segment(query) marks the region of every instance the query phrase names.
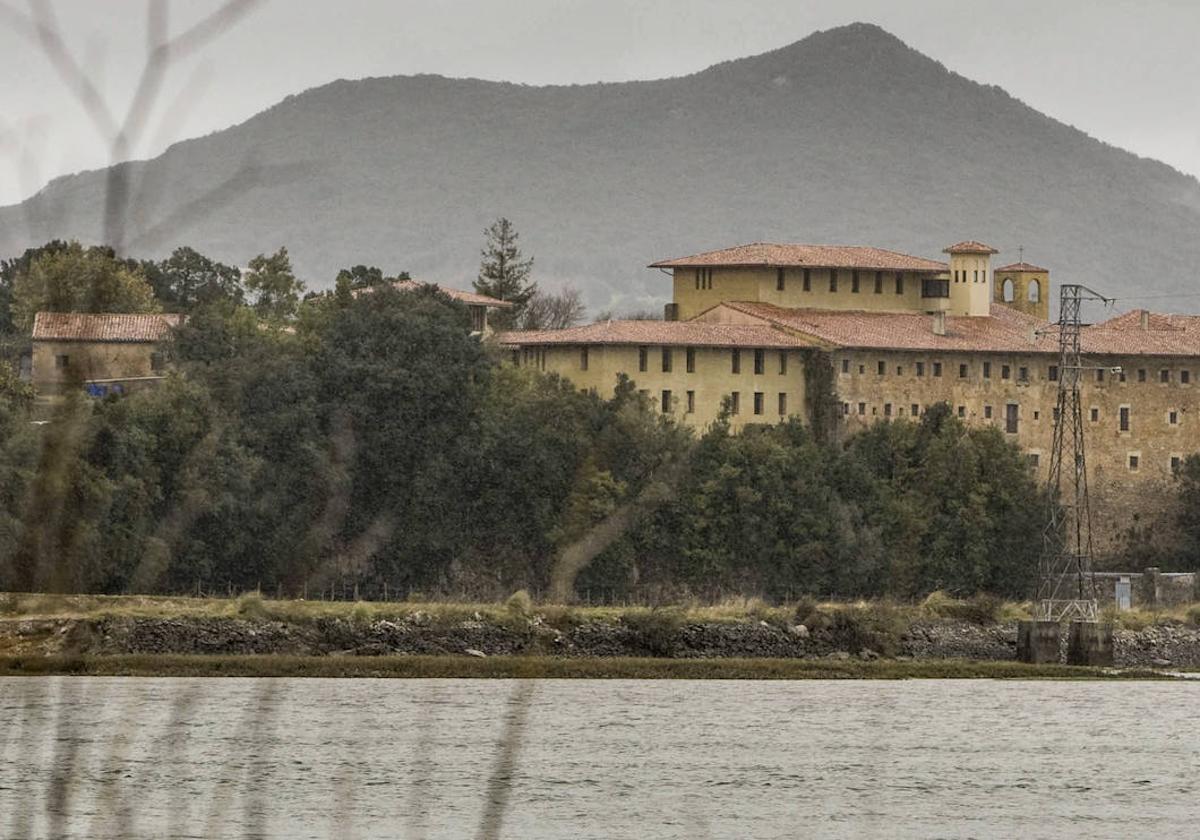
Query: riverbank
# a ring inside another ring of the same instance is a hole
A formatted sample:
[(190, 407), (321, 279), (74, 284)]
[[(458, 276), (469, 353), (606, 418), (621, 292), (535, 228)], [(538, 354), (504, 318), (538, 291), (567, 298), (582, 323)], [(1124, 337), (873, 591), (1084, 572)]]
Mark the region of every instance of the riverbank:
[[(534, 604), (521, 593), (502, 604), (430, 603), (345, 603), (265, 600), (255, 595), (224, 599), (27, 595), (0, 595), (0, 669), (5, 673), (75, 673), (160, 675), (469, 676), (772, 678), (835, 677), (892, 678), (910, 677), (1111, 676), (1106, 672), (1051, 666), (1046, 672), (1016, 663), (1016, 622), (1027, 614), (1025, 605), (932, 596), (920, 605), (878, 602), (766, 605), (749, 599), (714, 606), (634, 607), (584, 607)], [(1200, 630), (1195, 609), (1153, 614), (1128, 613), (1115, 617), (1115, 666), (1120, 672), (1200, 668)]]

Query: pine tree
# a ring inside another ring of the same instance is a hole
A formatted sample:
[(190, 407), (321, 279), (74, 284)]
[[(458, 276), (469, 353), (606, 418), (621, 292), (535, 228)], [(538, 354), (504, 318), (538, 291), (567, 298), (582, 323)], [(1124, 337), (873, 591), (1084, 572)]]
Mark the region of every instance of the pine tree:
[(537, 290), (536, 283), (528, 281), (534, 261), (532, 257), (524, 260), (517, 243), (518, 233), (507, 218), (501, 217), (485, 231), (486, 244), (481, 253), (483, 258), (478, 277), (474, 285), (476, 292), (514, 304), (511, 309), (501, 311), (492, 316), (493, 325), (503, 330), (518, 323), (522, 312)]

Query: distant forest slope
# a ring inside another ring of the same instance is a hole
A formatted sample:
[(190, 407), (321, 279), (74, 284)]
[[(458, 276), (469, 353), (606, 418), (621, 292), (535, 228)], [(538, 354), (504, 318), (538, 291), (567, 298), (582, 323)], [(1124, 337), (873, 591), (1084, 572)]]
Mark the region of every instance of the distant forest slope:
[[(1116, 149), (1037, 112), (997, 88), (976, 84), (924, 56), (877, 27), (858, 24), (815, 34), (785, 48), (667, 80), (543, 88), (428, 76), (339, 81), (293, 96), (236, 127), (175, 145), (155, 160), (131, 164), (138, 186), (124, 251), (159, 257), (181, 243), (239, 265), (255, 254), (287, 245), (310, 287), (329, 286), (339, 266), (364, 262), (453, 285), (465, 285), (475, 276), (484, 227), (499, 214), (513, 219), (543, 284), (574, 283), (592, 306), (638, 307), (669, 296), (668, 280), (643, 266), (656, 259), (756, 240), (871, 244), (934, 257), (950, 242), (975, 237), (1001, 248), (1000, 261), (1016, 261), (1019, 244), (1029, 260), (1051, 268), (1054, 282), (1083, 282), (1113, 295), (1195, 293), (1191, 270), (1200, 263), (1200, 182), (1165, 165)], [(0, 255), (59, 236), (98, 240), (105, 173), (89, 172), (57, 179), (22, 205), (0, 209)], [(1190, 310), (1200, 306), (1198, 298), (1154, 301), (1157, 309)]]

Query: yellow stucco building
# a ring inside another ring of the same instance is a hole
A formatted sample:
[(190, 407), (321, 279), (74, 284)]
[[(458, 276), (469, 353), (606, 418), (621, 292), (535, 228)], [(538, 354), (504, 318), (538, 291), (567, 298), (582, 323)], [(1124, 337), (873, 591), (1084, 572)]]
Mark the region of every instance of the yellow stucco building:
[[(1049, 319), (1049, 270), (1023, 261), (993, 269), (994, 248), (974, 240), (946, 247), (944, 262), (871, 247), (754, 243), (651, 264), (671, 275), (673, 294), (664, 321), (613, 321), (556, 331), (504, 333), (497, 338), (514, 363), (560, 374), (582, 387), (610, 394), (618, 373), (626, 373), (660, 410), (700, 429), (711, 423), (727, 399), (734, 428), (795, 415), (810, 423), (822, 399), (835, 401), (835, 434), (845, 435), (874, 422), (917, 417), (933, 404), (945, 401), (966, 423), (995, 425), (1027, 453), (1032, 467), (1044, 471), (1051, 440), (1059, 379), (1057, 334)], [(1173, 473), (1184, 457), (1200, 449), (1200, 318), (1132, 311), (1084, 328), (1083, 349), (1088, 358), (1083, 387), (1089, 463), (1104, 544), (1141, 517), (1144, 523), (1168, 510)], [(813, 374), (832, 382), (832, 394), (810, 394)]]

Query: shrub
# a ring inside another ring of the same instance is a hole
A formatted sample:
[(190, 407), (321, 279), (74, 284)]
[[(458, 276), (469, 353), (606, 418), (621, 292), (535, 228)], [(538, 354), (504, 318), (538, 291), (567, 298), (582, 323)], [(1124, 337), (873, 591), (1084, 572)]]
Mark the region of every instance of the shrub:
[(509, 597), (505, 603), (506, 608), (512, 617), (517, 618), (529, 618), (533, 612), (533, 603), (532, 599), (526, 590), (522, 589), (515, 592)]
[(623, 615), (621, 620), (634, 634), (634, 644), (650, 656), (670, 657), (674, 655), (678, 634), (684, 623), (684, 616), (681, 610), (670, 608), (651, 608), (653, 609), (631, 611)]
[(261, 593), (257, 591), (250, 591), (239, 596), (235, 602), (234, 609), (236, 615), (243, 618), (261, 620), (268, 620), (270, 616)]

